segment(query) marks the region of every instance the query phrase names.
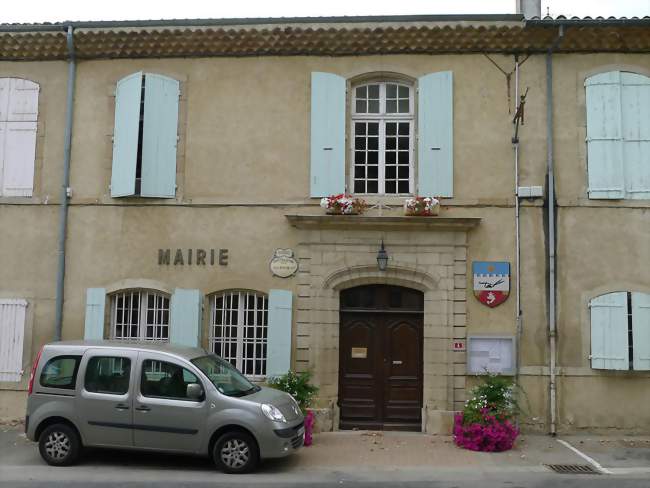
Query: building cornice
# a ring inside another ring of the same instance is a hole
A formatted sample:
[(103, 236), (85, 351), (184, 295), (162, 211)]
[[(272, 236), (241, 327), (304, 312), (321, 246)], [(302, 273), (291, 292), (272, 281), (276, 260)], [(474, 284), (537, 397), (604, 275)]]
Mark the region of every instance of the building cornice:
[(455, 231), (468, 231), (479, 225), (481, 218), (467, 217), (440, 217), (384, 216), (344, 215), (303, 215), (289, 214), (285, 216), (291, 225), (296, 228), (312, 230), (316, 229), (361, 230), (432, 230)]

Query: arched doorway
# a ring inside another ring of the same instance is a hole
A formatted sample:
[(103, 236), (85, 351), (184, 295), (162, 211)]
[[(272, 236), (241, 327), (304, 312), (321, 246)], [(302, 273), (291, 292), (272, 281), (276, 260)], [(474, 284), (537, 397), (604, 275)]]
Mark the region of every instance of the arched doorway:
[(423, 368), (423, 292), (409, 288), (385, 285), (366, 285), (343, 290), (340, 295), (339, 393), (340, 429), (407, 430), (421, 431)]

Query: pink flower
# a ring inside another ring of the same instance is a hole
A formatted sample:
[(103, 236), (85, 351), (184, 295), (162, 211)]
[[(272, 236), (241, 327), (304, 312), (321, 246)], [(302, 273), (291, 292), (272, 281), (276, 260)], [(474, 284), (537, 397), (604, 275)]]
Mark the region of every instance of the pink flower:
[(468, 425), (464, 425), (462, 413), (455, 416), (453, 433), (455, 444), (469, 450), (488, 452), (499, 452), (511, 449), (519, 433), (519, 429), (507, 420), (499, 420), (494, 416), (489, 414), (482, 409), (483, 419), (484, 423), (473, 423)]

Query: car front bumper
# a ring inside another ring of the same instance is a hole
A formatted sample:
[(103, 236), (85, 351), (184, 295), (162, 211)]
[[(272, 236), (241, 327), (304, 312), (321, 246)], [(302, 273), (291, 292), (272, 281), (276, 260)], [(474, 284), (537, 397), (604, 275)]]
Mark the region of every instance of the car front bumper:
[(265, 435), (264, 439), (260, 439), (260, 453), (262, 458), (276, 458), (288, 456), (303, 446), (304, 442), (304, 419), (301, 419), (292, 425), (278, 429), (274, 429), (269, 435)]

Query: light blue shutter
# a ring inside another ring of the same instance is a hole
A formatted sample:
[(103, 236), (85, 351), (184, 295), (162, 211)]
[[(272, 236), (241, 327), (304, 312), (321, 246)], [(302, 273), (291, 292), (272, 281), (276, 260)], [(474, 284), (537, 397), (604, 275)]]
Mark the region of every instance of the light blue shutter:
[(419, 128), (418, 151), (418, 194), (424, 196), (430, 196), (453, 197), (453, 75), (451, 71), (426, 74), (418, 80), (418, 124)]
[(271, 377), (281, 375), (286, 373), (290, 370), (292, 327), (292, 291), (274, 289), (269, 291), (268, 306), (267, 361), (267, 377)]
[(627, 292), (615, 292), (593, 298), (590, 303), (591, 321), (591, 366), (595, 369), (629, 370), (628, 333), (627, 304)]
[(633, 341), (633, 370), (650, 370), (650, 294), (632, 292), (632, 319)]
[(85, 315), (84, 340), (100, 340), (104, 339), (104, 320), (105, 312), (106, 290), (103, 288), (88, 288), (86, 294), (86, 310)]
[(624, 198), (624, 181), (621, 100), (621, 83), (620, 72), (616, 71), (595, 75), (586, 79), (587, 138), (587, 151), (589, 192), (589, 199), (617, 199)]
[(621, 74), (623, 160), (626, 197), (633, 199), (650, 199), (650, 77), (638, 74), (625, 72)]
[(345, 192), (345, 146), (346, 84), (345, 79), (335, 74), (317, 72), (313, 72), (311, 80), (311, 158), (310, 193), (311, 197), (322, 197)]
[(171, 316), (169, 334), (170, 343), (183, 346), (196, 347), (200, 347), (201, 315), (202, 301), (200, 291), (195, 289), (180, 289), (176, 288), (171, 298)]
[(113, 140), (113, 153), (111, 187), (111, 197), (117, 197), (135, 195), (135, 187), (137, 156), (140, 110), (142, 77), (142, 73), (138, 72), (122, 79), (117, 84), (115, 96), (115, 122)]
[(149, 197), (170, 198), (175, 197), (176, 181), (177, 137), (179, 97), (179, 81), (164, 76), (153, 74), (145, 74), (144, 128), (143, 132), (141, 196)]

